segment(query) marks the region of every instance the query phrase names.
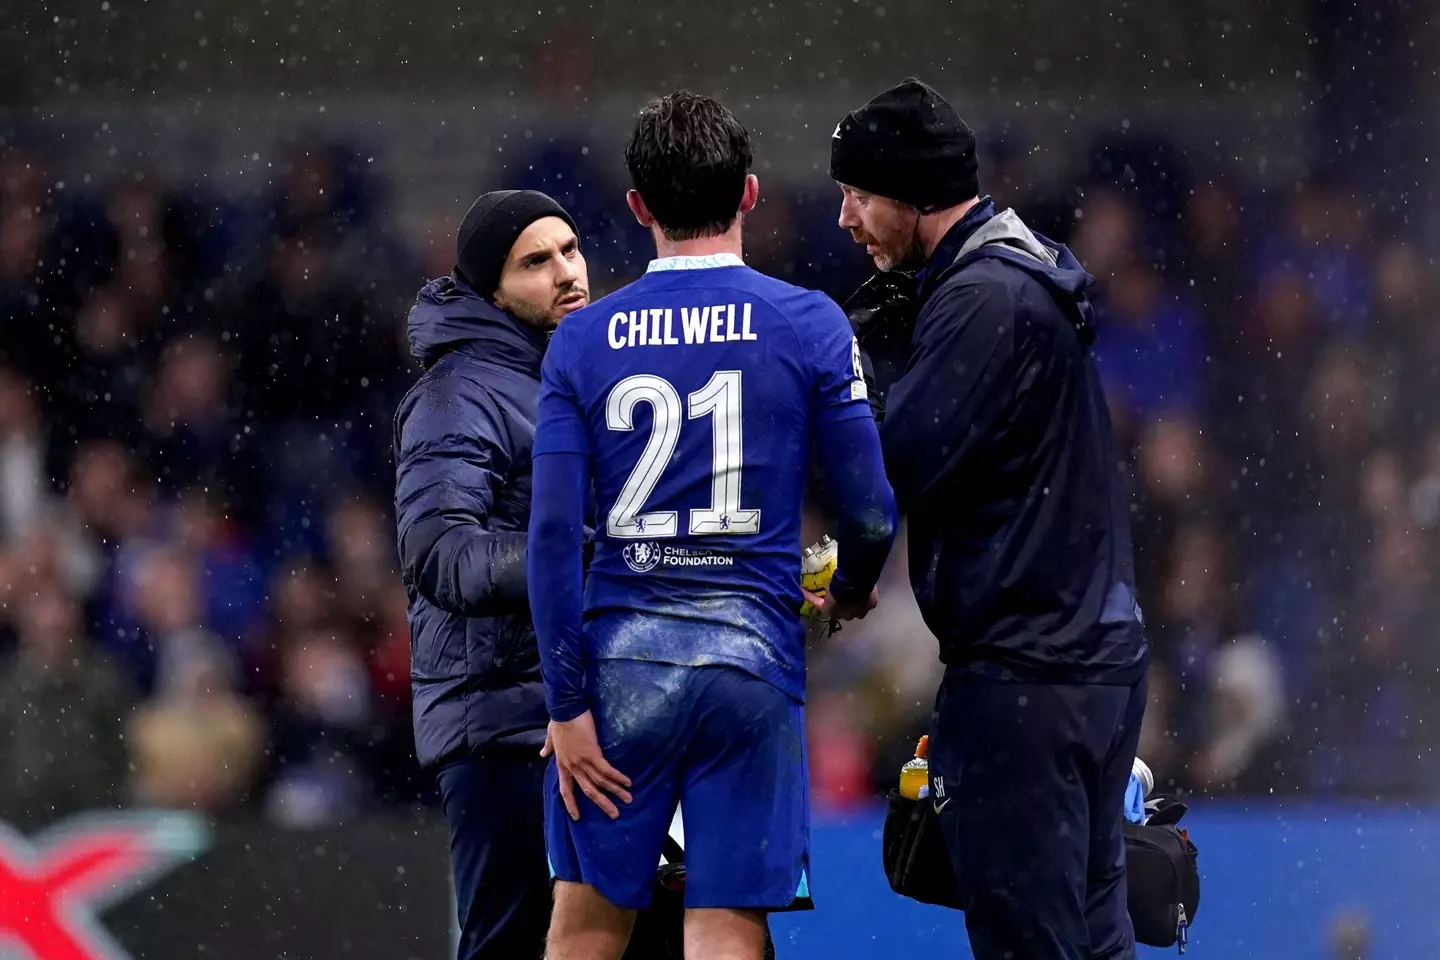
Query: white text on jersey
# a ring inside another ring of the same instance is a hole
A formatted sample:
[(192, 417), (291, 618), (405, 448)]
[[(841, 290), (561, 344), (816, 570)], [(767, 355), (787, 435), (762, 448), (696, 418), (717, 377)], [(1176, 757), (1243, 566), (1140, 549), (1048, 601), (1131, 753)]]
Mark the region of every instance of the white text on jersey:
[(681, 324), (681, 338), (677, 338), (674, 326), (674, 310), (670, 308), (641, 309), (614, 313), (609, 321), (608, 334), (609, 347), (616, 350), (628, 347), (715, 343), (758, 340), (757, 336), (751, 329), (751, 303), (741, 304), (739, 330), (736, 325), (736, 304), (679, 308)]

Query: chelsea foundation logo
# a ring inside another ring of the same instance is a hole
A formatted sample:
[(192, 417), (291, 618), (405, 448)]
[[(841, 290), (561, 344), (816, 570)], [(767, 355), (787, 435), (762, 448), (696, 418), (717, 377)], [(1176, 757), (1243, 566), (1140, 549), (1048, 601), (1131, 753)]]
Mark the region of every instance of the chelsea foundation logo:
[(643, 573), (652, 570), (660, 563), (661, 555), (658, 545), (650, 541), (640, 541), (628, 544), (622, 549), (623, 557), (628, 566), (637, 573)]
[(681, 567), (708, 567), (731, 566), (735, 563), (733, 557), (718, 553), (665, 545), (652, 541), (638, 541), (627, 544), (622, 551), (622, 557), (633, 572), (646, 573), (662, 565), (668, 568)]

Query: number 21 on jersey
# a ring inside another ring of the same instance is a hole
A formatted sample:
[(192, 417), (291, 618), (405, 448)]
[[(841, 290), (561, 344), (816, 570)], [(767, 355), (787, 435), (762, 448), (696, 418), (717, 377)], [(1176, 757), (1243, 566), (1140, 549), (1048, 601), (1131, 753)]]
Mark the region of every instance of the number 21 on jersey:
[[(642, 511), (676, 451), (685, 414), (678, 391), (668, 381), (655, 375), (643, 374), (623, 378), (611, 391), (606, 402), (606, 425), (612, 431), (633, 431), (635, 407), (644, 401), (652, 408), (652, 431), (637, 463), (607, 516), (607, 532), (611, 537), (659, 539), (679, 535), (676, 511)], [(755, 534), (759, 531), (760, 511), (741, 509), (741, 482), (744, 464), (742, 426), (742, 378), (739, 370), (716, 371), (706, 385), (688, 395), (688, 420), (712, 418), (713, 436), (710, 507), (689, 510), (688, 535)]]

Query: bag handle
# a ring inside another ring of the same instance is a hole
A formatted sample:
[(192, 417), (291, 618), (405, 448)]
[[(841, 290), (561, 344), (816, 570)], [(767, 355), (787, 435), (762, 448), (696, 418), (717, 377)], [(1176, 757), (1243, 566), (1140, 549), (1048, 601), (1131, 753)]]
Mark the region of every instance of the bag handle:
[(1155, 809), (1145, 821), (1147, 825), (1156, 826), (1174, 825), (1180, 821), (1189, 808), (1184, 802), (1162, 797)]

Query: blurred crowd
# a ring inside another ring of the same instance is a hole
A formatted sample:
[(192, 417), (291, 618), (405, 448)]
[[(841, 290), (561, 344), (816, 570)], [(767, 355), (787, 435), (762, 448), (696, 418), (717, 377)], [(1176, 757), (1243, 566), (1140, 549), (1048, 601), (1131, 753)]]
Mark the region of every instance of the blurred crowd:
[(388, 444), (391, 412), (409, 380), (403, 335), (406, 307), (425, 271), (377, 214), (383, 194), (351, 151), (318, 142), (294, 149), (272, 189), (229, 200), (163, 186), (134, 171), (102, 187), (68, 182), (35, 151), (12, 150), (0, 168), (0, 537), (0, 594), (4, 655), (11, 661), (0, 677), (0, 793), (9, 819), (40, 823), (75, 807), (129, 801), (227, 811), (252, 807), (291, 824), (332, 820), (382, 799), (413, 800), (424, 796), (410, 741), (407, 600), (396, 573)]
[[(412, 760), (405, 595), (396, 570), (389, 447), (392, 410), (416, 373), (405, 348), (405, 313), (421, 282), (450, 268), (454, 222), (441, 218), (417, 246), (400, 238), (377, 166), (341, 143), (295, 143), (266, 185), (237, 197), (126, 172), (106, 181), (73, 175), (42, 149), (7, 147), (0, 173), (0, 658), (0, 817), (31, 826), (95, 805), (142, 803), (257, 812), (287, 825), (326, 822), (378, 804), (432, 802), (432, 786)], [(1440, 354), (1428, 260), (1348, 185), (1308, 182), (1280, 194), (1183, 162), (1167, 144), (1138, 137), (1094, 144), (1064, 188), (1028, 175), (1025, 152), (997, 138), (982, 160), (983, 189), (1074, 250), (1099, 281), (1099, 360), (1133, 473), (1137, 578), (1154, 656), (1151, 705), (1141, 751), (1165, 784), (1187, 792), (1408, 794), (1430, 791), (1434, 656), (1430, 557), (1440, 510), (1440, 442), (1432, 390)], [(868, 801), (891, 782), (927, 724), (939, 666), (908, 592), (902, 546), (886, 575), (880, 613), (812, 646), (811, 727), (816, 801), (833, 808)], [(620, 173), (576, 141), (538, 139), (535, 154), (512, 166), (505, 186), (547, 189), (577, 217), (597, 297), (640, 273), (651, 250), (624, 210)], [(746, 228), (751, 265), (842, 299), (867, 275), (868, 264), (833, 222), (839, 193), (822, 182), (772, 185)]]

